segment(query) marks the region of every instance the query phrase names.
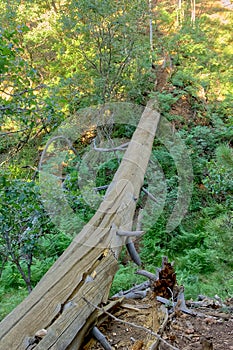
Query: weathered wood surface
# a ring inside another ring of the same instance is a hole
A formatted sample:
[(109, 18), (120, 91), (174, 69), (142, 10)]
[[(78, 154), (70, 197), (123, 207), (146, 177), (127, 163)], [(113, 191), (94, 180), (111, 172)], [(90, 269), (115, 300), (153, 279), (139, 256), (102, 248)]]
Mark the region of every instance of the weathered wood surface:
[(29, 349), (29, 340), (39, 329), (45, 329), (49, 332), (33, 349), (40, 350), (55, 349), (53, 350), (80, 349), (83, 338), (88, 329), (94, 324), (97, 313), (94, 307), (89, 304), (84, 300), (89, 300), (93, 304), (97, 305), (107, 301), (111, 284), (117, 268), (117, 260), (126, 238), (116, 234), (116, 230), (131, 230), (136, 204), (144, 179), (145, 173), (150, 156), (153, 142), (160, 117), (158, 112), (153, 109), (151, 101), (145, 109), (118, 170), (115, 175), (113, 180), (107, 191), (105, 198), (95, 215), (77, 236), (63, 254), (49, 270), (27, 298), (0, 323), (0, 350), (22, 350)]

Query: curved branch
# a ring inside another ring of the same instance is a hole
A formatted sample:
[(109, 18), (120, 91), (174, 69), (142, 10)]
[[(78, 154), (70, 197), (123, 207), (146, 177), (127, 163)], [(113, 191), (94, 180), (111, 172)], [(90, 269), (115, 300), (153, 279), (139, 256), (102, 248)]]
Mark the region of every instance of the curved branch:
[(95, 151), (104, 152), (122, 151), (126, 151), (124, 150), (128, 147), (129, 143), (129, 142), (123, 144), (119, 146), (112, 148), (100, 148), (96, 147), (95, 142), (95, 141), (94, 139), (93, 147)]

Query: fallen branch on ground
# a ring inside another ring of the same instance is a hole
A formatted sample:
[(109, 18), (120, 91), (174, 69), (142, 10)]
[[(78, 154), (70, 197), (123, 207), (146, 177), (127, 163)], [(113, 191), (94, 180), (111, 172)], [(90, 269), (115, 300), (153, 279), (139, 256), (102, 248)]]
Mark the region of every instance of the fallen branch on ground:
[(112, 348), (110, 344), (107, 340), (103, 333), (95, 326), (94, 326), (91, 332), (92, 336), (102, 345), (105, 350), (112, 350)]
[(139, 295), (142, 295), (141, 291), (142, 292), (146, 292), (149, 290), (150, 282), (148, 281), (146, 281), (129, 289), (125, 291), (121, 291), (112, 296), (113, 299), (123, 297), (127, 299), (131, 298), (133, 299), (138, 298)]

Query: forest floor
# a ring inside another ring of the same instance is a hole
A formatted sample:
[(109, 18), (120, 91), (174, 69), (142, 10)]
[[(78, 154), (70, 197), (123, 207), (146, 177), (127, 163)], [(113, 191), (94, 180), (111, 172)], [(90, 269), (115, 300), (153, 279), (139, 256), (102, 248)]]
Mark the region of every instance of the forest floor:
[[(101, 325), (99, 329), (103, 333), (113, 349), (124, 350), (167, 350), (172, 349), (171, 345), (175, 348), (182, 350), (229, 350), (233, 349), (233, 299), (226, 300), (224, 304), (220, 306), (218, 300), (206, 298), (202, 303), (202, 307), (195, 307), (195, 312), (201, 315), (197, 316), (188, 315), (180, 311), (169, 312), (169, 309), (150, 296), (140, 300), (133, 300), (126, 299), (112, 312), (114, 316), (122, 320), (121, 322), (111, 318), (110, 315)], [(84, 345), (84, 350), (97, 350), (104, 349), (99, 343), (92, 339)], [(156, 337), (149, 334), (148, 329), (152, 330), (160, 335), (170, 345), (166, 344), (162, 341), (156, 343)], [(137, 327), (142, 325), (142, 329)]]

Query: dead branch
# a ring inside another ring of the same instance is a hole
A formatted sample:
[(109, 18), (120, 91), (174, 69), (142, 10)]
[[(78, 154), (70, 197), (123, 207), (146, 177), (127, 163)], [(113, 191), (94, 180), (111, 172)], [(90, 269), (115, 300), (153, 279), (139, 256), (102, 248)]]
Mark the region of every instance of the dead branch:
[(127, 299), (144, 299), (146, 297), (148, 290), (147, 288), (147, 290), (138, 291), (130, 292), (126, 293), (128, 294), (124, 294), (124, 297)]
[(135, 262), (139, 267), (141, 264), (141, 260), (139, 255), (137, 251), (136, 250), (135, 246), (131, 239), (128, 236), (126, 243), (126, 247), (128, 252), (130, 256), (134, 263)]
[(100, 148), (96, 147), (95, 140), (93, 140), (93, 147), (95, 151), (103, 152), (107, 152), (122, 151), (126, 151), (124, 150), (128, 147), (129, 143), (129, 142), (123, 144), (119, 146), (111, 148)]
[(112, 348), (110, 344), (107, 340), (103, 333), (95, 326), (94, 326), (91, 332), (91, 335), (102, 345), (105, 350), (112, 350)]
[[(108, 311), (113, 310), (119, 306), (120, 305), (121, 305), (125, 298), (126, 297), (122, 296), (117, 299), (111, 300), (108, 304), (104, 306), (104, 310)], [(101, 312), (99, 311), (97, 318), (97, 322), (96, 322), (98, 327), (104, 322), (105, 322), (108, 317), (105, 312)]]
[(186, 305), (183, 293), (182, 291), (179, 296), (179, 294), (178, 293), (177, 301), (173, 302), (170, 300), (166, 298), (159, 296), (156, 297), (156, 300), (164, 304), (169, 307), (170, 305), (172, 310), (173, 311), (180, 311), (193, 316), (201, 317), (205, 317), (207, 316), (203, 313), (196, 312), (193, 310), (188, 308)]
[(175, 309), (177, 309), (185, 313), (192, 315), (196, 315), (196, 313), (194, 311), (187, 308), (184, 295), (184, 287), (182, 286), (180, 286), (179, 291), (177, 298), (177, 302), (175, 306)]
[(9, 96), (14, 97), (20, 96), (26, 93), (35, 91), (40, 89), (48, 87), (45, 84), (41, 84), (39, 85), (34, 88), (24, 89), (23, 91), (16, 93), (12, 94), (1, 89), (0, 92)]
[(31, 128), (31, 125), (30, 127), (26, 127), (22, 129), (14, 131), (11, 131), (0, 133), (0, 137), (3, 136), (5, 136), (18, 133), (25, 131)]
[(145, 270), (138, 270), (137, 269), (136, 274), (141, 275), (148, 278), (150, 280), (155, 281), (156, 279), (156, 275), (152, 273)]
[(120, 236), (133, 237), (139, 237), (145, 232), (143, 231), (129, 231), (119, 230), (115, 233)]
[(163, 304), (167, 306), (171, 305), (174, 306), (174, 302), (173, 304), (172, 301), (166, 298), (159, 296), (158, 297), (157, 295), (156, 300)]
[(104, 186), (95, 187), (94, 190), (96, 192), (107, 189), (109, 186), (110, 185), (102, 185)]
[(131, 298), (131, 295), (139, 295), (138, 292), (142, 291), (146, 291), (146, 293), (147, 293), (149, 289), (150, 283), (149, 281), (146, 281), (129, 289), (125, 291), (121, 291), (112, 296), (113, 300), (115, 298), (125, 297), (123, 298)]
[(158, 200), (144, 187), (142, 187), (142, 190), (148, 197), (149, 198), (155, 202), (158, 203)]

